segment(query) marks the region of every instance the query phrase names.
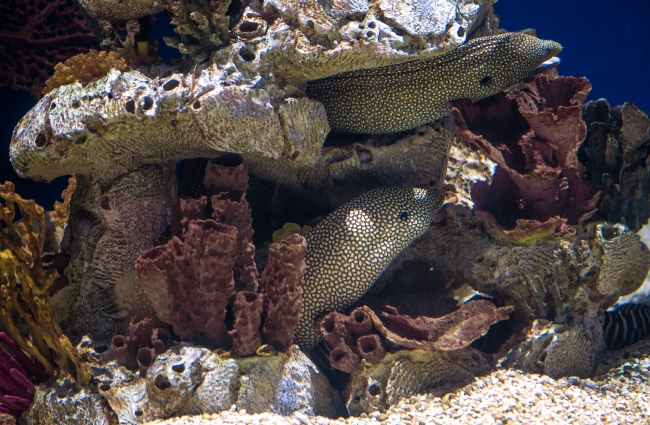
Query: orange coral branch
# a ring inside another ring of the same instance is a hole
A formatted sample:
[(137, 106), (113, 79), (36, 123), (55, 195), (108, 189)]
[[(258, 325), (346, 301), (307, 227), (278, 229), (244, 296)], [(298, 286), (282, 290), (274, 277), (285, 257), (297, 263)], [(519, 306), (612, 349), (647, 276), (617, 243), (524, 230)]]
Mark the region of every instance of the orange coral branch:
[(58, 63), (55, 67), (54, 75), (47, 80), (42, 94), (46, 94), (61, 86), (73, 83), (78, 81), (84, 84), (94, 81), (108, 74), (110, 70), (114, 68), (120, 71), (126, 71), (131, 69), (127, 64), (125, 60), (119, 53), (102, 51), (100, 52), (92, 49), (86, 54), (78, 54), (68, 59), (63, 63)]

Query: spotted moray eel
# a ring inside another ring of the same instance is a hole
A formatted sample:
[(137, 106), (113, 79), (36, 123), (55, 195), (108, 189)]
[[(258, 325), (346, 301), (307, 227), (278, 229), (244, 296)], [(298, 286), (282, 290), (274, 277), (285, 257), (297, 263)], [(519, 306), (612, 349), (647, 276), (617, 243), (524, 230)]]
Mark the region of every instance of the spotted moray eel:
[(561, 51), (561, 44), (519, 33), (508, 33), (500, 35), (478, 38), (444, 54), (429, 59), (413, 61), (384, 67), (356, 70), (309, 82), (306, 91), (306, 95), (324, 104), (330, 126), (333, 130), (346, 132), (378, 134), (407, 130), (436, 120), (449, 113), (449, 101), (466, 98), (476, 101), (493, 95), (526, 78), (558, 64), (560, 60), (553, 56)]
[(315, 320), (321, 313), (335, 310), (343, 311), (364, 295), (395, 257), (413, 241), (425, 232), (444, 201), (442, 192), (432, 189), (379, 188), (368, 192), (338, 208), (317, 225), (307, 236), (306, 266), (303, 289), (301, 315), (293, 340), (304, 350), (314, 346), (321, 339), (314, 327)]

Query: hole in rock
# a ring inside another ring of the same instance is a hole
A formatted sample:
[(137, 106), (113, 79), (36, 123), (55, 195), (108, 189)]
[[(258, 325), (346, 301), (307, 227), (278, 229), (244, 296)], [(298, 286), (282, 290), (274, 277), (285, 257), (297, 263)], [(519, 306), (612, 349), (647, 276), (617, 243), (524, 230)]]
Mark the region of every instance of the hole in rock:
[(158, 389), (163, 390), (167, 389), (171, 387), (171, 383), (169, 381), (167, 377), (161, 374), (159, 374), (155, 377), (154, 382), (154, 384)]
[(147, 96), (143, 98), (143, 109), (145, 110), (149, 110), (152, 108), (153, 104), (154, 103), (152, 98), (149, 96)]
[(125, 104), (125, 108), (127, 112), (131, 113), (135, 113), (135, 104), (134, 100), (128, 100)]
[(180, 84), (179, 80), (173, 79), (171, 80), (170, 80), (163, 85), (163, 90), (168, 91), (175, 90), (173, 89), (177, 88)]
[(245, 47), (238, 52), (243, 61), (253, 61), (256, 57), (255, 52), (250, 49), (251, 48)]
[(375, 397), (380, 395), (381, 393), (381, 388), (376, 384), (371, 384), (368, 389), (368, 393), (372, 396)]
[(46, 136), (42, 133), (40, 133), (36, 136), (35, 143), (37, 147), (43, 147), (45, 144), (47, 140)]
[(172, 370), (177, 373), (181, 373), (185, 371), (185, 367), (184, 364), (178, 364), (172, 366)]

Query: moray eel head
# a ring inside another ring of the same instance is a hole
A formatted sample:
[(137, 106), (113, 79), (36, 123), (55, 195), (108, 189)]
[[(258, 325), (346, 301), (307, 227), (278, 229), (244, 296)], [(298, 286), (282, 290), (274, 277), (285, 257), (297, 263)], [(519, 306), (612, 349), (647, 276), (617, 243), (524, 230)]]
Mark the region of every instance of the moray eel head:
[(433, 189), (379, 188), (370, 191), (343, 205), (320, 222), (307, 236), (306, 268), (305, 272), (300, 319), (293, 340), (304, 349), (309, 349), (319, 341), (320, 337), (313, 325), (320, 314), (332, 311), (343, 311), (356, 302), (363, 296), (398, 254), (427, 230), (434, 216), (444, 202), (444, 195), (441, 191)]
[(465, 87), (458, 92), (464, 95), (456, 98), (465, 97), (475, 101), (491, 96), (521, 81), (558, 64), (560, 60), (555, 56), (563, 49), (559, 43), (549, 40), (544, 40), (531, 36), (519, 33), (509, 33), (501, 36), (487, 37), (469, 42), (466, 48), (459, 48), (459, 61), (465, 76), (462, 80)]
[(558, 43), (518, 33), (509, 33), (474, 39), (459, 47), (434, 57), (383, 67), (356, 70), (309, 82), (306, 88), (306, 95), (324, 104), (330, 126), (333, 130), (356, 133), (388, 133), (406, 130), (437, 120), (450, 112), (449, 102), (457, 99), (468, 98), (475, 101), (494, 95), (533, 75), (557, 64), (559, 60), (553, 56), (562, 49)]

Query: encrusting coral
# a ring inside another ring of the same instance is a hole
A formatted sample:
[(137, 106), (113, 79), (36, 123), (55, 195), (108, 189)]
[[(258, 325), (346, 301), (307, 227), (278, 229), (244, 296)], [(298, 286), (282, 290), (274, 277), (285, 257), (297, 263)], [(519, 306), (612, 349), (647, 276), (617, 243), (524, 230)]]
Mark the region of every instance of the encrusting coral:
[(123, 72), (131, 69), (120, 54), (115, 52), (98, 51), (91, 49), (88, 53), (84, 53), (76, 55), (68, 59), (63, 63), (59, 63), (54, 67), (55, 72), (45, 83), (43, 94), (46, 94), (61, 86), (77, 82), (84, 84), (94, 81), (108, 74), (113, 68)]
[(42, 364), (34, 360), (24, 353), (6, 333), (0, 331), (0, 423), (3, 423), (2, 414), (9, 414), (17, 418), (28, 408), (32, 400), (36, 390), (35, 386), (41, 382), (45, 381), (48, 377)]
[[(231, 155), (209, 161), (204, 181), (210, 202), (206, 196), (199, 199), (180, 199), (175, 209), (172, 240), (163, 245), (152, 248), (141, 255), (136, 262), (136, 275), (138, 282), (150, 299), (160, 319), (172, 325), (175, 333), (185, 339), (196, 340), (206, 339), (212, 345), (231, 349), (235, 355), (244, 356), (252, 355), (264, 341), (283, 351), (289, 350), (300, 310), (306, 245), (303, 236), (295, 235), (269, 247), (269, 262), (260, 279), (261, 287), (258, 292), (258, 277), (254, 261), (255, 248), (251, 241), (253, 233), (251, 213), (244, 195), (248, 186), (247, 170), (240, 157), (233, 162)], [(234, 317), (233, 329), (228, 329), (225, 319), (229, 308)], [(265, 319), (260, 333), (262, 311)]]
[[(31, 200), (25, 200), (15, 193), (15, 187), (10, 181), (0, 186), (0, 196), (5, 202), (4, 206), (0, 205), (0, 220), (4, 225), (4, 229), (0, 229), (0, 314), (7, 330), (19, 347), (28, 353), (44, 366), (50, 376), (68, 376), (75, 372), (79, 383), (86, 384), (90, 379), (90, 372), (80, 359), (78, 354), (55, 320), (50, 297), (48, 291), (53, 283), (57, 273), (55, 269), (45, 269), (42, 262), (45, 228), (43, 208)], [(29, 339), (22, 335), (13, 315), (18, 316), (29, 332)], [(17, 208), (23, 216), (16, 229), (14, 224)], [(71, 192), (66, 192), (65, 197), (73, 196)]]

